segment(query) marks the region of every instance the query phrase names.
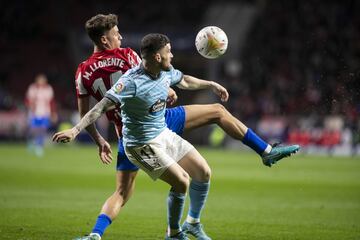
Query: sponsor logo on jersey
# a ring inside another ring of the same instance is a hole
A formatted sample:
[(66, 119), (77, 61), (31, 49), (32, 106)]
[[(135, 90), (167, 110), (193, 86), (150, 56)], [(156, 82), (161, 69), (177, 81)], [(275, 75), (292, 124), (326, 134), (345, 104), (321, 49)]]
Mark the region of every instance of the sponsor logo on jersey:
[(162, 111), (166, 106), (166, 100), (162, 99), (158, 99), (149, 109), (149, 113), (154, 114), (156, 114)]
[(117, 83), (115, 87), (115, 91), (116, 93), (120, 93), (124, 88), (124, 87), (123, 83), (119, 82), (121, 83)]

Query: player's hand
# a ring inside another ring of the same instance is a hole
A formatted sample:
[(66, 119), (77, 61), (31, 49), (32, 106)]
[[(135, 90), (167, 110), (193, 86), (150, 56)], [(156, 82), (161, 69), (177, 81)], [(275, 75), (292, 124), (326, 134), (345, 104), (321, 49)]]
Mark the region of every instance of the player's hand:
[(72, 129), (63, 130), (65, 131), (58, 132), (54, 134), (52, 139), (54, 142), (58, 142), (65, 143), (69, 142), (75, 139), (79, 132), (76, 128), (70, 128)]
[(167, 100), (167, 104), (168, 102), (171, 106), (172, 105), (177, 101), (178, 97), (175, 91), (171, 88), (169, 88), (168, 96)]
[(225, 88), (219, 84), (215, 82), (212, 82), (212, 88), (213, 92), (219, 96), (222, 102), (224, 102), (228, 101), (229, 95), (226, 89), (227, 88)]
[(109, 164), (111, 163), (113, 158), (112, 156), (112, 152), (110, 144), (106, 141), (104, 140), (98, 145), (99, 149), (99, 156), (101, 160), (104, 164)]

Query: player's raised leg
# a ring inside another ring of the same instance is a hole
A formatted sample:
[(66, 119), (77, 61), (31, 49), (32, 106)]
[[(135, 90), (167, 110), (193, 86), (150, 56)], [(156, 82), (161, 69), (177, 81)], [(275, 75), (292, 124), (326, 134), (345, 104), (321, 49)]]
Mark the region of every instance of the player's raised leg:
[(206, 125), (211, 124), (216, 124), (224, 130), (228, 135), (237, 140), (241, 141), (259, 154), (262, 159), (264, 165), (271, 167), (270, 166), (283, 158), (295, 153), (300, 149), (299, 145), (283, 146), (271, 145), (266, 142), (254, 132), (231, 114), (223, 105), (215, 103), (217, 104), (197, 105), (190, 105), (184, 106), (186, 114), (185, 127), (186, 131)]

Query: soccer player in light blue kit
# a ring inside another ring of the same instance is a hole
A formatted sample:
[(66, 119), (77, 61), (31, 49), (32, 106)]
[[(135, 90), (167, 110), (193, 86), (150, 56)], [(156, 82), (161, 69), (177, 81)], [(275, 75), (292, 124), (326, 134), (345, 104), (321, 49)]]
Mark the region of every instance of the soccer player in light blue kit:
[[(191, 144), (167, 128), (164, 115), (169, 86), (174, 85), (186, 89), (197, 89), (210, 88), (221, 97), (221, 101), (227, 101), (228, 94), (225, 88), (215, 82), (205, 81), (183, 74), (171, 66), (172, 53), (169, 39), (163, 34), (149, 34), (143, 38), (141, 46), (141, 55), (144, 61), (141, 65), (130, 70), (120, 78), (118, 82), (108, 91), (104, 98), (89, 111), (74, 128), (54, 135), (54, 140), (64, 142), (74, 139), (79, 132), (97, 119), (110, 108), (120, 102), (122, 111), (123, 131), (123, 137), (126, 154), (133, 163), (142, 169), (154, 180), (159, 178), (168, 183), (171, 187), (168, 198), (168, 232), (165, 239), (188, 239), (186, 233), (181, 230), (180, 223), (185, 201), (185, 195), (190, 184), (190, 179), (198, 185), (199, 189), (190, 192), (190, 208), (193, 213), (193, 218), (200, 218), (200, 214), (205, 204), (208, 193), (211, 171), (206, 161)], [(203, 230), (198, 239), (210, 240)]]

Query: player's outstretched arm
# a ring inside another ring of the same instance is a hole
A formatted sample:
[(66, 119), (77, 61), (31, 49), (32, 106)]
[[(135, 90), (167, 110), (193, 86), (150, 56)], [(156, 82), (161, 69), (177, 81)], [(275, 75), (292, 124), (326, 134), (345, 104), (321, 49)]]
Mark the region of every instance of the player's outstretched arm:
[(226, 88), (215, 82), (199, 79), (195, 77), (188, 75), (184, 75), (183, 79), (177, 84), (178, 87), (182, 89), (192, 90), (205, 89), (210, 89), (221, 98), (221, 101), (225, 102), (228, 100), (229, 96), (228, 92), (227, 92)]
[(77, 125), (70, 129), (55, 133), (53, 137), (53, 141), (57, 142), (61, 142), (65, 143), (74, 140), (79, 133), (85, 128), (96, 121), (100, 116), (110, 108), (116, 105), (115, 104), (115, 103), (109, 99), (105, 97), (92, 108), (80, 121)]

